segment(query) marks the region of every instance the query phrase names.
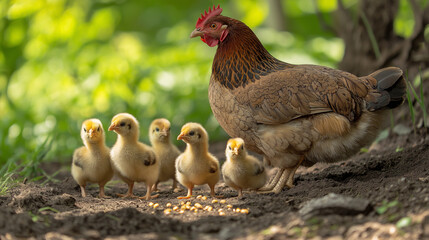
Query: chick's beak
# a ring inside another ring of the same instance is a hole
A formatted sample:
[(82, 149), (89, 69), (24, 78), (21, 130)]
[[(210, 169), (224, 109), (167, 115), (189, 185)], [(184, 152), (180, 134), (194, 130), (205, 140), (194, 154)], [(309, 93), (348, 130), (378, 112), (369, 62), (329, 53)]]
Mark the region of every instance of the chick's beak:
[(191, 33), (190, 38), (199, 37), (197, 36), (203, 37), (204, 33), (198, 28), (197, 28)]
[(186, 138), (184, 133), (182, 132), (178, 135), (177, 140), (182, 140)]
[(168, 135), (169, 134), (165, 131), (160, 131), (160, 136), (167, 137)]
[(93, 129), (89, 129), (88, 134), (89, 132), (89, 136), (91, 139), (94, 135), (94, 130)]
[(117, 129), (116, 123), (113, 123), (109, 126), (108, 131), (112, 131), (116, 129)]
[(233, 151), (232, 151), (234, 155), (238, 155), (238, 148), (234, 148)]

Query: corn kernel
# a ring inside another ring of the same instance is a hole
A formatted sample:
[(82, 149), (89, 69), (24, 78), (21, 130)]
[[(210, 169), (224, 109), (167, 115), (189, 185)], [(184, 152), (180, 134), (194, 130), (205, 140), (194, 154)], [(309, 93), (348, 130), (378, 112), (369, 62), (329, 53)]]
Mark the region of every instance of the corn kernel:
[(173, 205), (171, 203), (167, 203), (166, 206), (167, 207), (169, 208)]
[(221, 208), (222, 209), (218, 209), (218, 212), (222, 212), (225, 211)]
[(225, 212), (219, 212), (220, 217), (221, 216), (224, 216), (225, 214)]
[(212, 200), (213, 205), (214, 203), (218, 203), (218, 201), (219, 200), (216, 199)]
[(184, 204), (187, 205), (191, 205), (191, 203), (192, 202), (188, 201)]
[(179, 207), (178, 206), (174, 206), (173, 209), (173, 211), (175, 211), (179, 210)]
[(227, 205), (228, 210), (229, 209), (233, 208), (233, 206), (229, 204), (230, 205)]
[(249, 214), (249, 210), (247, 209), (241, 209), (240, 213), (241, 212), (243, 214)]
[(149, 202), (148, 206), (149, 205), (151, 207), (155, 204), (153, 202)]
[(153, 208), (155, 208), (159, 207), (159, 203), (155, 203), (153, 206)]
[(207, 206), (207, 207), (206, 211), (210, 211), (209, 212), (213, 210), (213, 207), (211, 206)]
[(199, 195), (195, 198), (200, 199), (202, 198), (202, 195)]
[(207, 200), (207, 198), (208, 197), (204, 196), (200, 199), (205, 200)]
[(167, 214), (171, 214), (172, 210), (169, 208), (168, 208), (164, 210), (164, 214), (169, 215)]
[(194, 206), (199, 209), (202, 209), (204, 207), (199, 203), (195, 203)]
[(225, 204), (226, 202), (226, 200), (220, 200), (221, 205), (222, 204)]
[(191, 211), (195, 211), (197, 208), (194, 206), (190, 208)]
[(179, 213), (182, 214), (184, 213), (184, 210), (180, 210)]
[(240, 208), (236, 208), (235, 211), (235, 212), (240, 213), (241, 209)]

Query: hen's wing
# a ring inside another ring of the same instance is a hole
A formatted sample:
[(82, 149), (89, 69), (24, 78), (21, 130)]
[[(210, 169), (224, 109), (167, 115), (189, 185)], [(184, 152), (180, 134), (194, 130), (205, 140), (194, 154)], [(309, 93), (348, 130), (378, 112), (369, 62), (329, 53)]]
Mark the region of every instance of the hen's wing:
[(268, 125), (286, 123), (294, 119), (301, 117), (320, 113), (331, 112), (335, 112), (347, 117), (351, 122), (360, 116), (361, 112), (363, 98), (368, 94), (368, 87), (366, 82), (362, 81), (357, 77), (349, 73), (321, 66), (307, 65), (296, 65), (284, 70), (274, 72), (249, 85), (244, 89), (255, 119), (259, 123)]

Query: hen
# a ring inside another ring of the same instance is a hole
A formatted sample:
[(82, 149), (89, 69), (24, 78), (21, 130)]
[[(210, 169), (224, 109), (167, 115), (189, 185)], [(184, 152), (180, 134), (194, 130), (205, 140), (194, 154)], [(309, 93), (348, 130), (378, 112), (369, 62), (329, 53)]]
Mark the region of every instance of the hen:
[(213, 62), (211, 79), (209, 85), (209, 101), (214, 115), (223, 129), (232, 137), (239, 137), (245, 140), (247, 148), (263, 155), (266, 162), (280, 169), (264, 190), (279, 193), (284, 186), (292, 187), (295, 171), (302, 163), (307, 166), (319, 162), (335, 162), (346, 159), (374, 140), (385, 122), (388, 115), (385, 110), (394, 108), (403, 103), (406, 87), (401, 69), (394, 67), (381, 69), (367, 76), (359, 77), (343, 71), (315, 65), (296, 65), (283, 62), (270, 55), (250, 28), (240, 21), (220, 15), (223, 10), (219, 7), (211, 9), (198, 19), (196, 26), (190, 37), (201, 37), (201, 40), (211, 47), (218, 46)]

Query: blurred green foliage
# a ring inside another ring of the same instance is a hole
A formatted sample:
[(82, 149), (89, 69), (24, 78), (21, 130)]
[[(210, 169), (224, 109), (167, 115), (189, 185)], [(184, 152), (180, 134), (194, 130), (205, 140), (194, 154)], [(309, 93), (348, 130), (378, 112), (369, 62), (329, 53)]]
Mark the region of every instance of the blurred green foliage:
[[(279, 32), (269, 27), (267, 20), (269, 13), (268, 1), (262, 0), (219, 1), (175, 0), (152, 1), (144, 0), (1, 0), (0, 6), (0, 166), (4, 165), (3, 170), (11, 168), (10, 163), (32, 164), (47, 160), (70, 161), (73, 150), (82, 144), (79, 133), (81, 123), (85, 119), (94, 117), (100, 119), (107, 128), (113, 115), (120, 112), (128, 112), (136, 116), (141, 125), (141, 140), (147, 142), (147, 128), (152, 120), (159, 117), (167, 117), (172, 123), (173, 136), (177, 136), (182, 125), (189, 121), (200, 122), (206, 127), (213, 141), (228, 138), (212, 115), (207, 96), (212, 60), (217, 48), (210, 48), (197, 39), (188, 39), (200, 14), (214, 4), (220, 4), (224, 9), (223, 14), (244, 21), (253, 29), (270, 52), (279, 59), (293, 63), (312, 63), (334, 67), (343, 55), (343, 42), (331, 33), (322, 30), (316, 12), (316, 2), (322, 17), (329, 23), (333, 22), (331, 14), (336, 8), (335, 1), (319, 0), (284, 1), (284, 8), (289, 32)], [(107, 145), (112, 146), (116, 138), (114, 133), (107, 132)], [(45, 146), (48, 141), (50, 150), (40, 155), (40, 148)], [(356, 1), (346, 1), (349, 6), (356, 5)]]

